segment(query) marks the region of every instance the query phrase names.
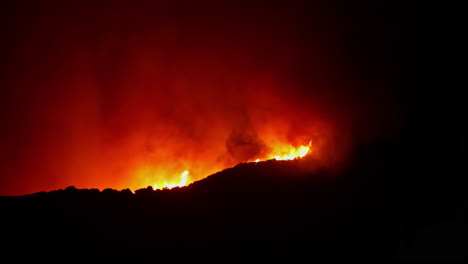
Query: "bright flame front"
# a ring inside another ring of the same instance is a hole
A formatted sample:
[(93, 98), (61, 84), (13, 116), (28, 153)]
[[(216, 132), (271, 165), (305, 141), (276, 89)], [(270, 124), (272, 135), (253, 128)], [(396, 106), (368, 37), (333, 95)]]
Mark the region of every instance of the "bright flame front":
[(171, 189), (175, 187), (182, 187), (187, 185), (188, 180), (187, 178), (189, 174), (189, 172), (190, 171), (186, 170), (180, 175), (180, 181), (177, 183), (170, 183), (164, 182), (161, 188), (156, 184), (152, 187), (155, 189), (162, 189), (166, 188)]
[(285, 149), (283, 149), (279, 152), (276, 152), (279, 154), (272, 157), (276, 160), (292, 160), (306, 156), (310, 151), (311, 147), (311, 140), (308, 145), (303, 145), (296, 148), (290, 145)]
[[(153, 166), (146, 166), (141, 168), (138, 172), (139, 178), (150, 183), (153, 189), (162, 189), (166, 188), (169, 189), (186, 186), (190, 183), (196, 180), (199, 180), (220, 170), (225, 169), (218, 164), (214, 164), (211, 170), (195, 171), (195, 175), (189, 178), (189, 170), (185, 170), (177, 177), (178, 173), (174, 173), (177, 169), (162, 171), (155, 170)], [(292, 160), (302, 158), (311, 153), (312, 143), (311, 141), (306, 145), (295, 147), (288, 143), (281, 143), (277, 142), (269, 145), (269, 152), (266, 154), (248, 161), (249, 162), (257, 162), (269, 160)], [(159, 179), (160, 180), (151, 182), (151, 179)], [(170, 174), (174, 176), (169, 179)], [(190, 165), (186, 167), (191, 167)]]

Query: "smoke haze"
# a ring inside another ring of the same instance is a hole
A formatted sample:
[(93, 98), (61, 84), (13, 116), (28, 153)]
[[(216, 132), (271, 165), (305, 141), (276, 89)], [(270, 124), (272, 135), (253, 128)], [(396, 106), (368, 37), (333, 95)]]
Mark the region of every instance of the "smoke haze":
[(139, 188), (166, 180), (173, 181), (185, 170), (190, 170), (191, 181), (200, 179), (215, 171), (259, 157), (278, 141), (298, 146), (312, 140), (314, 156), (332, 164), (343, 159), (353, 142), (371, 140), (392, 131), (396, 127), (394, 116), (397, 111), (392, 84), (366, 78), (355, 58), (350, 55), (349, 46), (360, 45), (353, 38), (353, 29), (332, 5), (281, 2), (259, 1), (232, 2), (218, 1), (137, 1), (128, 2), (104, 1), (99, 3), (79, 1), (42, 1), (24, 6), (17, 4), (6, 5), (2, 12), (3, 35), (1, 75), (0, 190), (0, 195), (15, 195), (62, 188), (72, 185), (82, 188)]

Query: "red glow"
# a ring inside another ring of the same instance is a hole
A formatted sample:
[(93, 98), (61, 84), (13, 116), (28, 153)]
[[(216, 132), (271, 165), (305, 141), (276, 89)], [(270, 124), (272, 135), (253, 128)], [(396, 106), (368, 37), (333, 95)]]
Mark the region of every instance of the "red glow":
[(83, 4), (79, 1), (73, 4), (47, 4), (31, 7), (13, 6), (9, 12), (13, 15), (6, 18), (9, 28), (4, 34), (2, 63), (4, 76), (0, 83), (6, 91), (0, 98), (2, 107), (0, 195), (14, 195), (53, 190), (73, 185), (79, 188), (95, 188), (136, 189), (148, 186), (168, 187), (187, 184), (240, 162), (302, 156), (306, 149), (295, 150), (312, 142), (311, 151), (315, 158), (331, 162), (341, 157), (347, 146), (358, 115), (364, 113), (361, 93), (341, 89), (351, 85), (339, 83), (343, 76), (344, 59), (341, 55), (341, 43), (331, 16), (324, 16), (327, 7), (313, 7), (307, 12), (300, 6), (266, 5), (252, 1), (230, 4), (220, 1), (150, 1), (125, 5), (111, 1), (105, 4)]

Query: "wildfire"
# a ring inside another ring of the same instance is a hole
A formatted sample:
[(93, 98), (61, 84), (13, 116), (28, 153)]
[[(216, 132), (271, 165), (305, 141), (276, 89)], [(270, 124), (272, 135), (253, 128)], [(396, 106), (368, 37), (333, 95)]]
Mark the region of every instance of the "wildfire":
[[(165, 177), (160, 178), (157, 184), (153, 181), (152, 183), (153, 189), (169, 189), (186, 186), (193, 181), (201, 179), (201, 176), (206, 176), (211, 174), (224, 168), (218, 164), (212, 166), (210, 170), (194, 171), (195, 176), (189, 178), (189, 170), (184, 170), (178, 177), (169, 171), (158, 171), (149, 166), (139, 172), (141, 178), (150, 181), (154, 176), (174, 175), (172, 182)], [(280, 143), (276, 142), (269, 145), (270, 152), (247, 162), (257, 162), (269, 160), (292, 160), (302, 158), (311, 153), (312, 144), (311, 140), (308, 144), (295, 147), (290, 144)], [(176, 168), (174, 168), (175, 172)]]
[[(166, 188), (171, 189), (175, 187), (182, 187), (187, 185), (188, 179), (187, 181), (187, 177), (190, 171), (186, 170), (180, 175), (180, 179), (179, 183), (168, 183), (164, 182), (162, 189)], [(154, 185), (153, 189), (159, 189), (161, 188), (157, 185)]]
[(273, 159), (278, 160), (292, 160), (300, 158), (302, 158), (311, 152), (312, 143), (311, 141), (306, 145), (302, 145), (298, 147), (295, 147), (289, 144), (287, 145), (283, 145), (279, 144), (275, 146), (268, 156), (267, 154), (262, 160), (258, 158), (250, 162), (259, 162), (263, 160), (269, 160)]
[(304, 145), (297, 147), (299, 148), (294, 148), (293, 146), (289, 145), (287, 150), (283, 151), (278, 155), (274, 155), (274, 159), (277, 160), (291, 160), (304, 157), (305, 156), (310, 152), (311, 144), (311, 140), (308, 145)]

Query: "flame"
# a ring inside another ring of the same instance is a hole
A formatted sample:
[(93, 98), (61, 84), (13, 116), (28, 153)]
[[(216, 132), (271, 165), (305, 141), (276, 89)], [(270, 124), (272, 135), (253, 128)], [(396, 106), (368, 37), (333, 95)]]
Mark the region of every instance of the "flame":
[(289, 145), (289, 151), (288, 149), (285, 154), (283, 151), (283, 153), (279, 155), (275, 155), (274, 158), (276, 160), (291, 160), (304, 157), (305, 156), (309, 153), (311, 145), (311, 143), (308, 143), (310, 144), (305, 146), (303, 145), (297, 148), (292, 147), (294, 146)]
[(278, 160), (292, 160), (305, 157), (307, 155), (311, 152), (312, 142), (311, 140), (307, 145), (302, 145), (298, 147), (295, 147), (289, 144), (285, 145), (283, 144), (279, 144), (275, 145), (275, 146), (271, 152), (262, 159), (257, 158), (254, 162), (258, 162), (264, 160), (269, 160), (273, 159)]
[(170, 183), (164, 182), (162, 188), (160, 188), (156, 183), (153, 187), (153, 189), (163, 189), (166, 188), (171, 189), (175, 187), (182, 187), (187, 185), (188, 181), (187, 177), (190, 171), (186, 170), (180, 175), (180, 181), (177, 183)]
[[(177, 187), (184, 187), (196, 180), (198, 180), (224, 168), (219, 164), (215, 164), (209, 169), (195, 171), (197, 176), (189, 178), (189, 170), (184, 170), (177, 178), (176, 174), (170, 172), (176, 170), (175, 168), (172, 170), (168, 169), (165, 171), (157, 170), (156, 167), (148, 166), (143, 167), (136, 173), (141, 181), (142, 182), (154, 181), (151, 185), (155, 189), (171, 189)], [(260, 157), (256, 157), (248, 162), (258, 162), (268, 160), (292, 160), (302, 158), (311, 153), (312, 144), (311, 140), (308, 144), (295, 147), (288, 143), (283, 143), (275, 142), (275, 144), (270, 144), (269, 147), (270, 150), (267, 154)], [(174, 175), (174, 177), (166, 177), (169, 175)]]

